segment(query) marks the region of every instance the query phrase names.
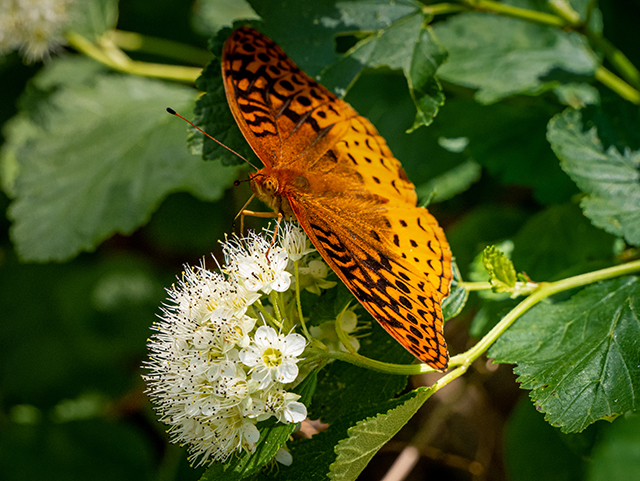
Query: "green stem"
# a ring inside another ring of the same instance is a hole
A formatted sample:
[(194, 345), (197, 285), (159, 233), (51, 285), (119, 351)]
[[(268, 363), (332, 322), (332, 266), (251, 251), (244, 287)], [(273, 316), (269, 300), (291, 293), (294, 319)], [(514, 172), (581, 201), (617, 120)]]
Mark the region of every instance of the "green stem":
[(281, 323), (277, 323), (279, 322), (265, 309), (260, 300), (258, 300), (253, 304), (258, 307), (258, 309), (264, 318), (264, 320), (280, 329), (281, 327)]
[(636, 89), (640, 89), (640, 72), (624, 54), (609, 41), (600, 34), (592, 31), (589, 26), (594, 3), (593, 1), (588, 5), (587, 14), (584, 22), (581, 22), (580, 15), (566, 0), (550, 0), (549, 4), (559, 16), (565, 20), (569, 24), (575, 27), (575, 30), (583, 34), (595, 50), (603, 53), (605, 57), (624, 79)]
[(188, 83), (194, 83), (201, 73), (201, 69), (192, 67), (176, 66), (161, 64), (133, 61), (120, 50), (116, 55), (112, 49), (100, 47), (79, 34), (71, 31), (66, 34), (67, 40), (72, 47), (99, 62), (115, 70), (135, 75), (183, 82)]
[(637, 105), (640, 105), (640, 92), (632, 87), (610, 71), (601, 65), (596, 71), (595, 78), (623, 98)]
[(298, 315), (303, 332), (309, 343), (313, 342), (312, 341), (312, 337), (309, 332), (305, 323), (302, 308), (300, 294), (299, 269), (299, 262), (297, 259), (294, 263), (294, 272), (296, 284), (296, 300)]
[(499, 14), (504, 16), (527, 21), (541, 25), (562, 28), (569, 26), (566, 20), (556, 15), (538, 11), (526, 9), (491, 0), (461, 0), (473, 10)]
[(280, 328), (282, 328), (283, 324), (283, 318), (280, 305), (279, 306), (277, 292), (272, 290), (269, 295), (269, 298), (274, 311), (274, 313)]
[[(609, 41), (600, 35), (587, 30), (585, 34), (591, 44), (595, 48), (603, 53), (605, 57), (627, 82), (637, 89), (640, 89), (640, 72), (632, 63), (624, 53), (618, 49)], [(638, 94), (636, 89), (636, 96)]]
[(483, 354), (511, 324), (528, 310), (542, 300), (558, 293), (597, 282), (629, 274), (640, 271), (640, 259), (629, 263), (600, 270), (576, 276), (550, 283), (539, 283), (539, 288), (521, 302), (513, 309), (488, 333), (475, 345), (466, 352), (451, 358), (450, 365), (463, 365), (468, 366)]
[(468, 291), (491, 290), (492, 286), (490, 282), (471, 282), (459, 281), (457, 287), (461, 287)]
[(349, 340), (348, 336), (342, 327), (342, 318), (344, 313), (348, 309), (349, 305), (347, 305), (343, 310), (337, 317), (335, 322), (335, 326), (336, 332), (340, 341), (347, 351), (352, 354), (357, 354), (357, 352)]
[(456, 4), (450, 3), (440, 3), (438, 4), (426, 5), (422, 7), (422, 13), (429, 15), (442, 15), (446, 14), (457, 13), (469, 10), (469, 8), (463, 5)]
[(129, 32), (118, 30), (109, 31), (109, 37), (118, 47), (128, 51), (134, 51), (163, 56), (171, 59), (203, 66), (207, 64), (213, 57), (211, 53), (205, 50), (170, 40), (148, 36), (133, 32)]
[(405, 365), (388, 363), (371, 359), (359, 354), (354, 354), (347, 352), (330, 351), (326, 352), (318, 352), (319, 356), (325, 358), (341, 360), (357, 366), (376, 371), (385, 373), (401, 375), (412, 375), (421, 374), (429, 372), (435, 372), (434, 369), (425, 364), (415, 364)]

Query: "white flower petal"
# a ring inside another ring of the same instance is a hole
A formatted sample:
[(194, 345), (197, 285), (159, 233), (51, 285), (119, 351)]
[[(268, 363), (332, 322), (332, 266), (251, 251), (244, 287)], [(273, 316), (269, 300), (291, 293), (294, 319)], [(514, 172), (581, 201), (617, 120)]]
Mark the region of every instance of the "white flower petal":
[(260, 437), (260, 433), (256, 426), (249, 422), (245, 422), (241, 428), (241, 432), (243, 435), (244, 439), (253, 444), (257, 443)]
[(286, 384), (294, 381), (297, 376), (299, 371), (298, 366), (294, 363), (290, 362), (281, 364), (277, 369), (277, 376), (276, 380), (281, 383)]
[(286, 466), (290, 466), (292, 463), (293, 459), (291, 453), (285, 449), (281, 448), (280, 448), (276, 454), (275, 457), (276, 461)]
[(303, 421), (307, 416), (307, 411), (306, 406), (302, 403), (293, 401), (295, 402), (289, 402), (284, 411), (284, 419), (289, 423), (298, 423)]
[(300, 355), (304, 350), (306, 346), (306, 341), (305, 337), (299, 334), (292, 333), (287, 336), (284, 340), (284, 345), (283, 354), (294, 357)]

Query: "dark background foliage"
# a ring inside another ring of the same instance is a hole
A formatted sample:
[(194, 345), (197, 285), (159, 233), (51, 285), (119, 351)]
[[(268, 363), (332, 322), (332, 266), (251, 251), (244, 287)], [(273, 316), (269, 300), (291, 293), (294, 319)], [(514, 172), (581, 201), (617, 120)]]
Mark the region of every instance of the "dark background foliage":
[[(4, 149), (12, 150), (16, 132), (43, 125), (38, 137), (20, 146), (23, 166), (32, 175), (47, 175), (37, 167), (43, 158), (73, 159), (77, 148), (85, 154), (93, 148), (111, 152), (115, 168), (114, 186), (134, 160), (142, 172), (146, 163), (164, 164), (154, 188), (140, 193), (140, 206), (114, 189), (111, 203), (120, 201), (118, 223), (105, 219), (103, 230), (90, 228), (98, 207), (87, 201), (88, 210), (77, 209), (79, 200), (58, 195), (54, 184), (47, 196), (14, 203), (0, 226), (0, 297), (2, 334), (0, 338), (0, 478), (5, 479), (119, 479), (199, 479), (203, 471), (189, 468), (184, 450), (169, 443), (149, 404), (140, 375), (152, 323), (170, 285), (185, 263), (196, 264), (211, 251), (219, 255), (217, 240), (235, 228), (233, 218), (249, 195), (247, 184), (233, 188), (232, 181), (246, 176), (246, 170), (203, 161), (186, 150), (186, 127), (169, 116), (160, 120), (156, 112), (171, 104), (191, 118), (196, 90), (170, 83), (138, 83), (135, 77), (110, 78), (108, 69), (73, 57), (71, 50), (45, 64), (25, 65), (17, 52), (0, 59), (0, 112)], [(451, 58), (441, 77), (446, 100), (432, 125), (406, 133), (414, 124), (417, 108), (401, 72), (384, 68), (363, 70), (345, 98), (377, 126), (425, 200), (431, 191), (431, 180), (458, 168), (453, 195), (428, 207), (444, 227), (463, 277), (468, 280), (474, 258), (489, 244), (512, 240), (515, 267), (537, 280), (551, 280), (612, 265), (614, 236), (596, 227), (584, 216), (577, 202), (580, 190), (562, 168), (546, 136), (549, 119), (566, 108), (548, 83), (569, 74), (561, 68), (512, 93), (482, 78), (483, 71), (469, 71), (453, 57), (463, 41), (447, 44)], [(511, 365), (495, 365), (485, 359), (474, 364), (468, 374), (432, 397), (360, 475), (363, 480), (380, 479), (406, 446), (416, 446), (420, 459), (406, 479), (548, 480), (627, 479), (640, 466), (638, 417), (593, 424), (580, 434), (564, 434), (548, 424), (516, 382)], [(134, 0), (119, 3), (119, 29), (165, 38), (206, 49), (208, 36), (224, 16), (214, 14), (194, 29), (194, 11), (189, 2)], [(491, 327), (512, 305), (472, 296), (463, 313), (445, 327), (452, 353), (463, 352)], [(119, 137), (107, 125), (93, 137), (73, 138), (73, 129), (83, 122), (82, 94), (102, 91), (112, 112), (151, 140), (151, 146), (137, 151), (137, 138)], [(640, 4), (637, 0), (614, 0), (601, 3), (604, 34), (636, 64), (640, 66), (640, 47), (636, 30)], [(277, 38), (278, 31), (304, 29), (306, 24), (297, 20), (293, 2), (251, 2), (264, 21), (265, 32)], [(323, 397), (338, 396), (356, 374), (346, 370), (340, 390), (320, 379), (311, 413), (320, 412), (346, 432), (350, 408), (347, 394), (343, 412), (322, 412)], [(313, 75), (338, 57), (332, 48), (311, 52), (291, 41), (282, 46)], [(70, 164), (74, 172), (95, 168), (95, 184), (87, 185), (81, 175), (69, 189), (87, 188), (87, 199), (104, 184), (100, 168), (83, 155)], [(592, 83), (605, 104), (610, 100), (614, 119), (628, 108), (605, 88)], [(52, 222), (72, 226), (67, 237), (56, 237), (57, 248), (44, 247)], [(374, 329), (366, 343), (379, 342), (388, 353), (404, 354)], [(132, 108), (118, 91), (144, 89), (143, 100)], [(443, 23), (464, 21), (439, 18), (433, 29), (443, 42), (455, 29), (446, 30)], [(13, 195), (4, 174), (0, 204), (6, 213)], [(54, 99), (56, 124), (48, 125), (42, 102)], [(357, 40), (346, 35), (335, 43), (341, 53)], [(571, 75), (576, 85), (589, 76), (579, 64)], [(638, 150), (637, 130), (623, 137), (625, 145)], [(412, 378), (407, 388), (431, 384), (435, 378)], [(448, 142), (466, 136), (467, 147), (453, 149)], [(607, 130), (595, 113), (585, 121)], [(146, 61), (166, 61), (147, 53), (136, 58)], [(19, 114), (25, 123), (5, 123)], [(387, 386), (391, 396), (403, 386)], [(322, 2), (315, 9), (329, 8), (333, 2)]]

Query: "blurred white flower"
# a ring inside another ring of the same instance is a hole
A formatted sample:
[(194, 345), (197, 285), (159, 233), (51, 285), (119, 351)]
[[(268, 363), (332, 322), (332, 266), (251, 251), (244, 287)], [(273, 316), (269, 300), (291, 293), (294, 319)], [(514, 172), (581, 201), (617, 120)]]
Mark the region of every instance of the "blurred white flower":
[(306, 266), (299, 267), (299, 276), (300, 288), (306, 290), (315, 294), (320, 295), (322, 290), (331, 288), (335, 286), (337, 282), (325, 280), (330, 270), (327, 265), (322, 259), (313, 259), (308, 261)]
[(266, 398), (265, 402), (267, 412), (273, 413), (281, 423), (295, 423), (302, 422), (307, 416), (307, 410), (303, 403), (297, 402), (300, 396), (280, 389), (272, 389), (266, 393)]
[(48, 56), (50, 52), (54, 50), (64, 43), (64, 30), (70, 23), (70, 11), (73, 0), (1, 0), (0, 5), (0, 55), (13, 50), (20, 50), (25, 59), (31, 62), (40, 60)]
[[(347, 349), (343, 344), (338, 337), (336, 329), (336, 321), (327, 321), (317, 326), (311, 326), (309, 329), (312, 336), (321, 341), (327, 346), (334, 350), (347, 351)], [(356, 305), (345, 309), (339, 314), (337, 319), (341, 324), (342, 330), (346, 335), (347, 339), (355, 351), (360, 350), (360, 344), (356, 335), (358, 331), (358, 316), (354, 312)]]
[(306, 255), (315, 251), (304, 231), (302, 229), (297, 223), (291, 222), (285, 222), (280, 232), (279, 239), (282, 246), (287, 253), (290, 260), (296, 262)]

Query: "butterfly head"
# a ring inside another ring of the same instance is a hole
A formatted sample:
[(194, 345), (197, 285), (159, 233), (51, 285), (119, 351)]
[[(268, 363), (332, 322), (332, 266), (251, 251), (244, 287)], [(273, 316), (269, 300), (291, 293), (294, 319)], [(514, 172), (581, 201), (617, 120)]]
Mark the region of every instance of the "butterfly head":
[(282, 213), (287, 219), (296, 218), (282, 188), (283, 184), (276, 176), (271, 173), (265, 173), (264, 170), (250, 174), (250, 182), (251, 188), (257, 197), (277, 213)]

